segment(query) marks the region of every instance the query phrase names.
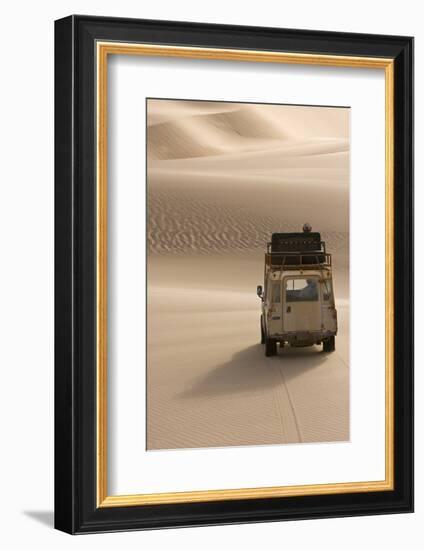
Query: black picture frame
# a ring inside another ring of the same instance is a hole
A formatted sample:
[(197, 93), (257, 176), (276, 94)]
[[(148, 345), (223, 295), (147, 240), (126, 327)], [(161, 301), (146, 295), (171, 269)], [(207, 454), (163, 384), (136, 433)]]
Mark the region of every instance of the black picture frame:
[[(72, 534), (139, 529), (255, 522), (409, 512), (413, 511), (413, 39), (409, 37), (250, 27), (82, 16), (73, 15), (55, 22), (55, 528)], [(97, 507), (96, 452), (96, 165), (95, 45), (98, 40), (161, 44), (326, 54), (340, 56), (385, 57), (394, 59), (394, 313), (394, 490), (371, 492), (137, 506)]]

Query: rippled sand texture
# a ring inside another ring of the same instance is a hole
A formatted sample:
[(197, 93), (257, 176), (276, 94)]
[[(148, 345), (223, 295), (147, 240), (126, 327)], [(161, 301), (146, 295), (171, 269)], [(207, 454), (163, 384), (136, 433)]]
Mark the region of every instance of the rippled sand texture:
[[(348, 274), (349, 182), (349, 109), (185, 101), (149, 100), (147, 138), (148, 159), (147, 182), (148, 294), (147, 449), (160, 449), (262, 444), (341, 441), (349, 438), (348, 318), (349, 314)], [(256, 295), (256, 285), (263, 283), (263, 253), (272, 231), (298, 231), (307, 220), (326, 241), (328, 250), (334, 254), (336, 296), (340, 325), (334, 354), (323, 354), (318, 347), (303, 349), (283, 349), (275, 358), (265, 358), (259, 340), (260, 303)]]

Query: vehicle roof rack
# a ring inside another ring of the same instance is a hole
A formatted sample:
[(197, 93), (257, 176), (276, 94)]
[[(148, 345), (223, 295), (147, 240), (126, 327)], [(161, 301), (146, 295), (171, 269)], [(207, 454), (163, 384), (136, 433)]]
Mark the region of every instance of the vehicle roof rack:
[(265, 264), (268, 268), (275, 269), (288, 269), (297, 267), (303, 269), (319, 269), (323, 267), (331, 267), (332, 263), (330, 254), (321, 251), (315, 254), (310, 252), (306, 253), (265, 253)]

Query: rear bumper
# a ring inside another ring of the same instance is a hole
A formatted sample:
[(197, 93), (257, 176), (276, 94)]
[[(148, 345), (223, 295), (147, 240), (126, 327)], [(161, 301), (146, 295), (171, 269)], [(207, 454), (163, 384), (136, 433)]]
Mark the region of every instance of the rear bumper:
[(337, 334), (338, 331), (324, 330), (322, 331), (309, 331), (299, 332), (277, 333), (272, 334), (268, 335), (269, 339), (282, 342), (286, 342), (293, 346), (297, 346), (299, 347), (312, 345), (327, 339), (328, 338)]

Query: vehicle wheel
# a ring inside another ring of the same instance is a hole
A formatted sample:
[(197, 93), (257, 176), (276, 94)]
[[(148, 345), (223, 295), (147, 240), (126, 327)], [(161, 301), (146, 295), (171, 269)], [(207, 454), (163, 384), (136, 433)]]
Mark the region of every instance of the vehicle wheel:
[(335, 351), (335, 336), (331, 336), (326, 340), (323, 341), (323, 351), (326, 352), (331, 352)]
[(277, 341), (266, 338), (265, 341), (265, 356), (269, 357), (272, 356), (276, 355), (277, 349), (276, 342)]
[(261, 316), (260, 323), (261, 339), (261, 344), (264, 344), (265, 342), (265, 335), (262, 322), (262, 318)]

